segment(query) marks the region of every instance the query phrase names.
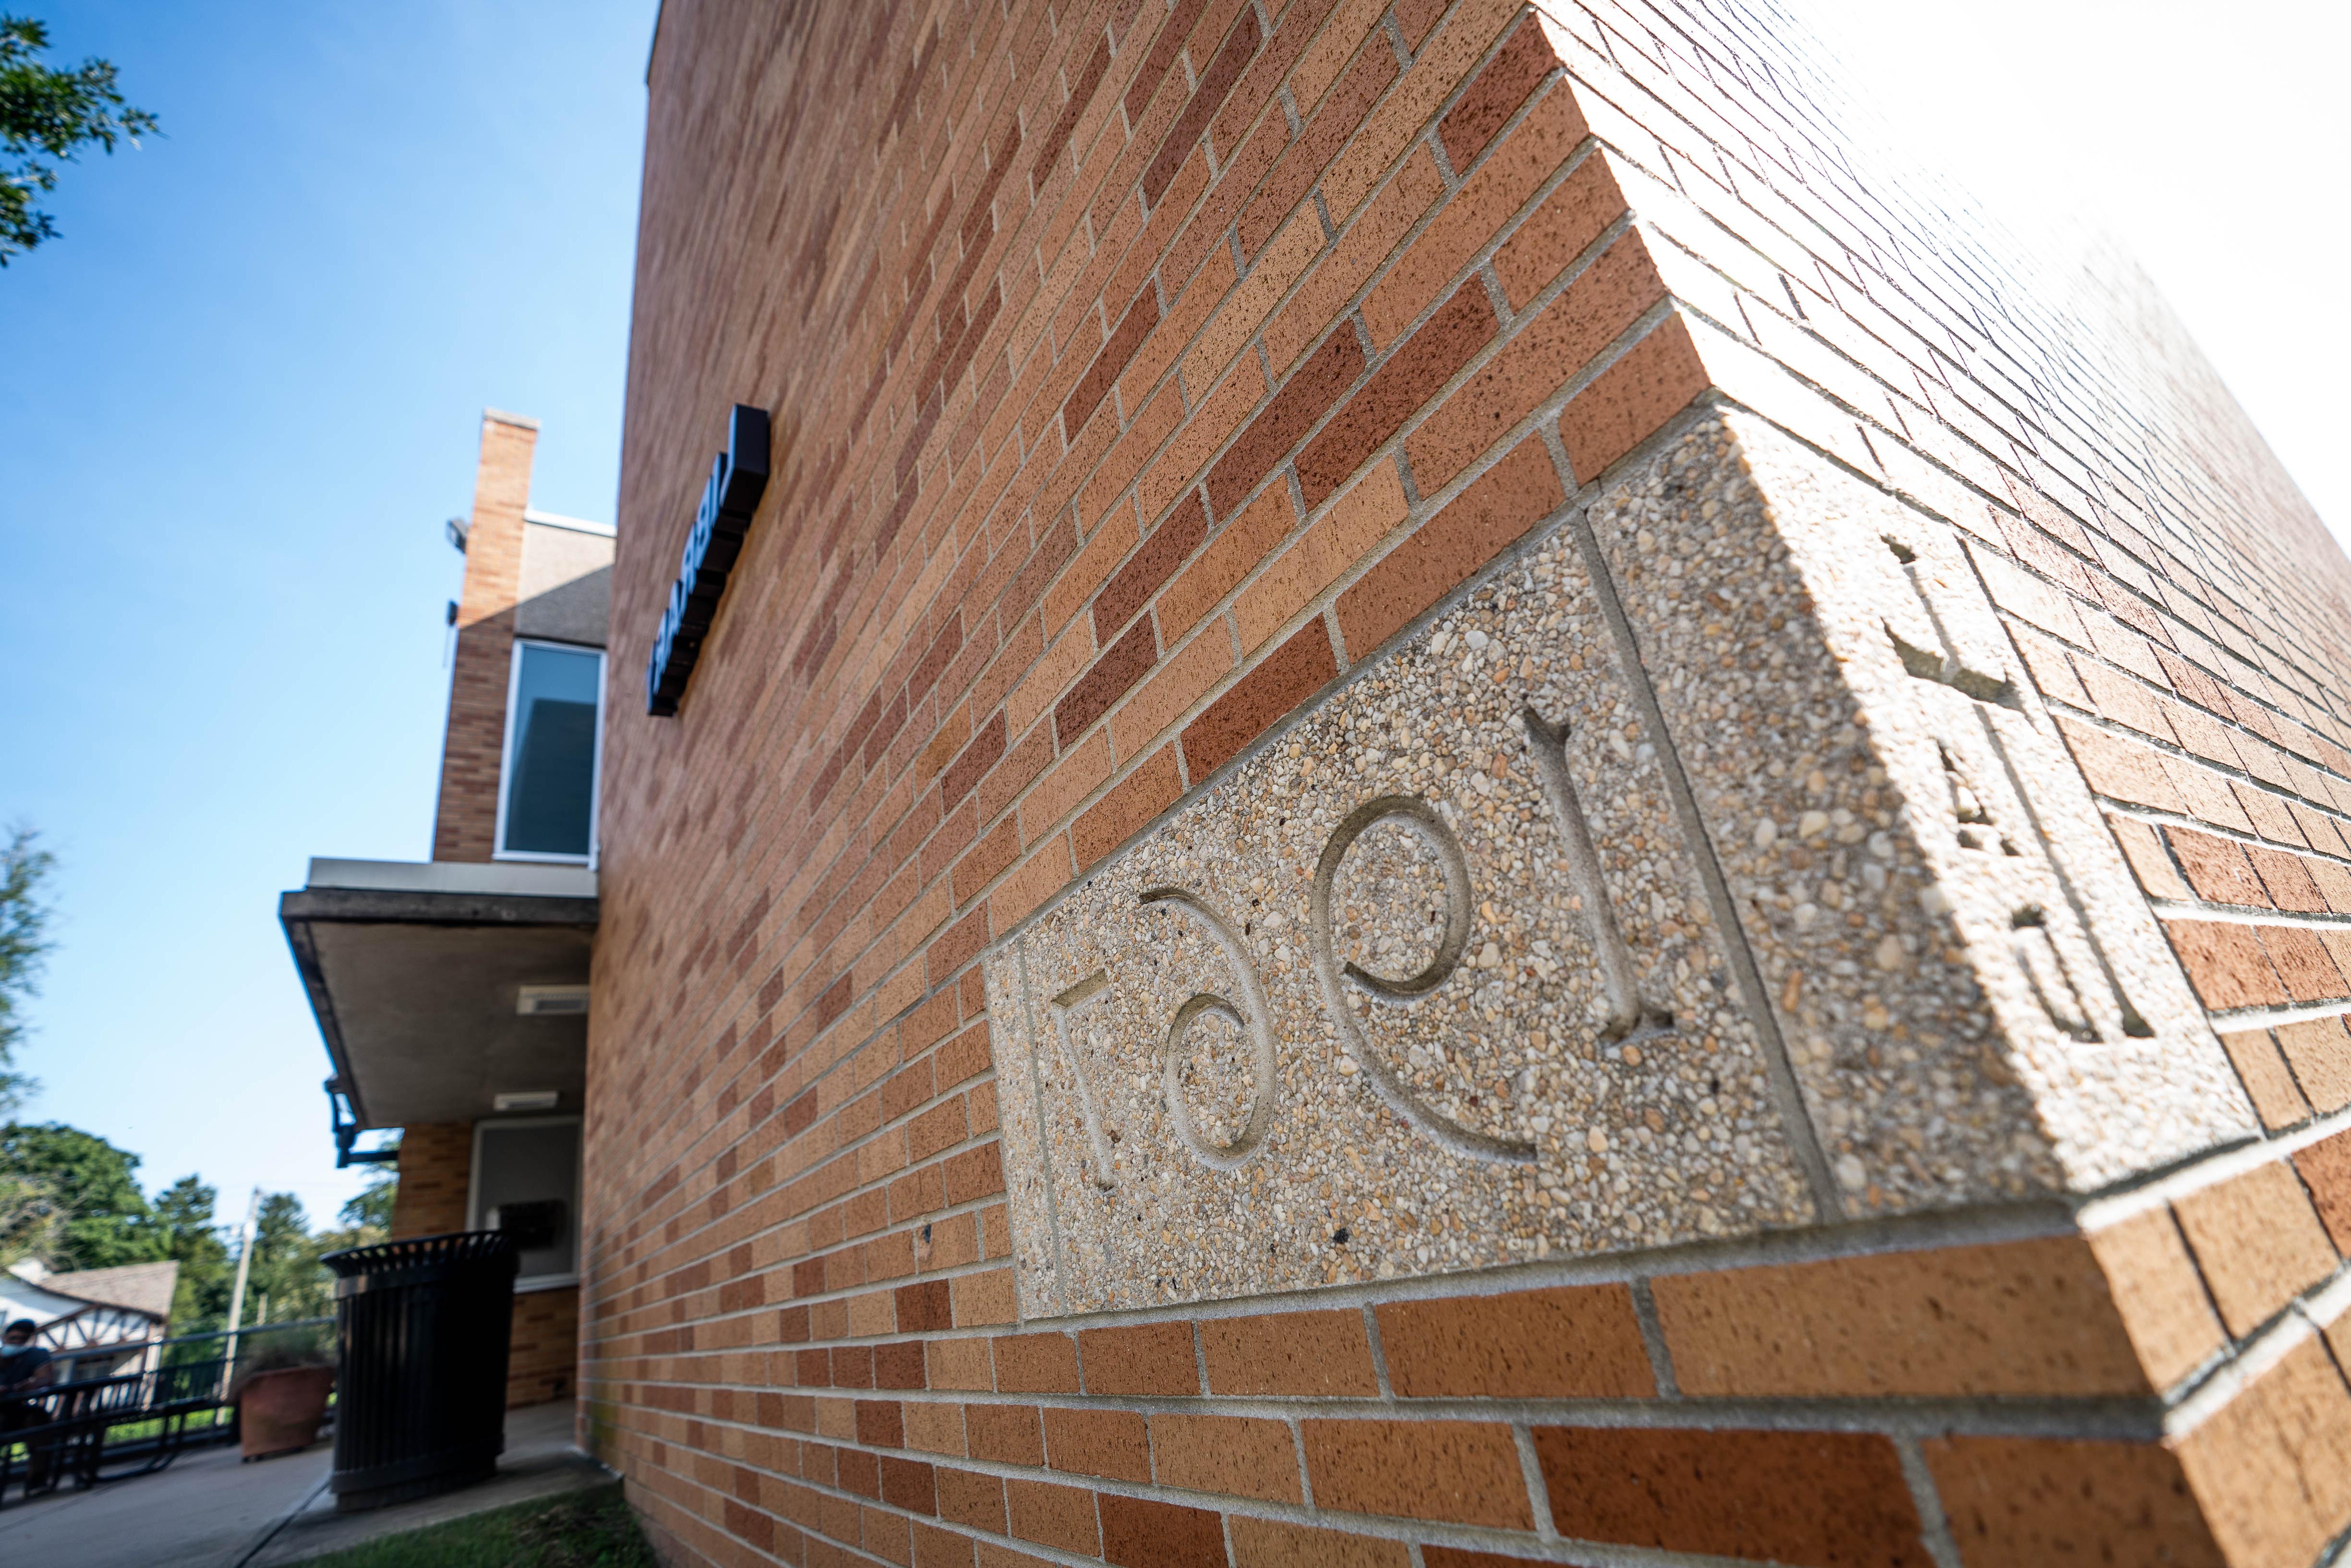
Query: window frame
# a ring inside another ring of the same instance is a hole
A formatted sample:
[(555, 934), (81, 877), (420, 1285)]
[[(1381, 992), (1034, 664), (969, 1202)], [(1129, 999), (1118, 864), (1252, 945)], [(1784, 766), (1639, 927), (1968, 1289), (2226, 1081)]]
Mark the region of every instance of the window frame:
[[(517, 636), (511, 645), (500, 768), (496, 787), (496, 805), (493, 860), (503, 862), (580, 865), (593, 869), (598, 862), (601, 758), (605, 725), (604, 695), (608, 669), (607, 650), (594, 645)], [(517, 730), (519, 678), (526, 650), (534, 646), (564, 653), (594, 654), (596, 661), (596, 716), (591, 759), (589, 847), (585, 854), (508, 850), (506, 846), (511, 777)]]
[(565, 1273), (517, 1277), (513, 1287), (516, 1294), (575, 1286), (580, 1282), (580, 1249), (585, 1239), (580, 1203), (584, 1178), (584, 1116), (575, 1113), (536, 1116), (478, 1118), (473, 1124), (467, 1192), (466, 1224), (468, 1231), (483, 1229), (480, 1198), (483, 1141), (486, 1131), (527, 1129), (538, 1126), (572, 1125), (581, 1130), (575, 1141), (575, 1156), (569, 1201), (575, 1269)]

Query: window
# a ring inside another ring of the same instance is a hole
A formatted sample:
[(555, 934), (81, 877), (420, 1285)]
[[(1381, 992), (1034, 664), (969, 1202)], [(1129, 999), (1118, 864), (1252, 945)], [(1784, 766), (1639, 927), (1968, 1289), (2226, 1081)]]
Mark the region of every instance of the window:
[(518, 640), (514, 647), (499, 810), (498, 852), (502, 858), (586, 862), (592, 859), (604, 655), (599, 650)]
[(475, 1124), (469, 1209), (469, 1228), (506, 1230), (514, 1236), (519, 1252), (518, 1291), (575, 1284), (578, 1278), (578, 1202), (580, 1125), (577, 1117), (480, 1121)]

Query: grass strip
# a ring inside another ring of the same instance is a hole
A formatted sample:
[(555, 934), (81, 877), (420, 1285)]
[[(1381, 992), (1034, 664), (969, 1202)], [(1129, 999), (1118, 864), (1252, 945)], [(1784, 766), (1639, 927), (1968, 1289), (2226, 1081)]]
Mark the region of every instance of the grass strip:
[(301, 1568), (658, 1568), (657, 1562), (625, 1502), (621, 1484), (613, 1483), (486, 1512), (412, 1531), (381, 1538), (305, 1562)]

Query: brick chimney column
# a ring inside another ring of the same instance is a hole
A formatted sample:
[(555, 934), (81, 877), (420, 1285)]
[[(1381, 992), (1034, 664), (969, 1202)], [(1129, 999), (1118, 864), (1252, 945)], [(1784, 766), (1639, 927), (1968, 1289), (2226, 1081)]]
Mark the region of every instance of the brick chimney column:
[(459, 604), (453, 678), (432, 857), (439, 861), (487, 862), (495, 852), (497, 800), (525, 519), (538, 421), (490, 409), (485, 412), (463, 589)]

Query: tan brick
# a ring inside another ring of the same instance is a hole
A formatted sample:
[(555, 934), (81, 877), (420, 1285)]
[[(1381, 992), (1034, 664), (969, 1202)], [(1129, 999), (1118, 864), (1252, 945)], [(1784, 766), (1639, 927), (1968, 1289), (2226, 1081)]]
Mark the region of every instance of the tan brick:
[(1406, 507), (1401, 479), (1393, 463), (1382, 461), (1372, 468), (1238, 596), (1234, 605), (1234, 622), (1245, 657), (1254, 655), (1292, 616), (1373, 550), (1405, 517)]
[(2339, 1132), (2294, 1154), (2292, 1163), (2310, 1193), (2315, 1210), (2338, 1251), (2351, 1250), (2351, 1132)]
[(2220, 1554), (2231, 1568), (2285, 1568), (2314, 1562), (2323, 1545), (2351, 1524), (2351, 1396), (2322, 1342), (2314, 1337), (2304, 1342), (2174, 1446)]
[(1668, 316), (1571, 400), (1560, 417), (1559, 428), (1576, 482), (1588, 483), (1653, 433), (1712, 384), (1713, 376), (1701, 359), (1688, 329), (1678, 316)]
[(1802, 1263), (1657, 1277), (1651, 1286), (1682, 1393), (1727, 1397), (2036, 1396), (2141, 1394), (2150, 1385), (2091, 1248), (2076, 1236), (2001, 1244), (1884, 1253)]
[(1532, 1513), (1515, 1445), (1508, 1427), (1462, 1421), (1309, 1420), (1301, 1427), (1311, 1486), (1319, 1507), (1348, 1511), (1445, 1521), (1509, 1529), (1531, 1529)]
[(1411, 1549), (1402, 1542), (1235, 1514), (1228, 1520), (1234, 1568), (1411, 1568)]
[(1097, 1396), (1193, 1396), (1201, 1392), (1192, 1325), (1185, 1321), (1083, 1330), (1078, 1334), (1086, 1393)]
[(2292, 1068), (2295, 1080), (2313, 1108), (2323, 1113), (2331, 1113), (2351, 1104), (2351, 1035), (2346, 1035), (2344, 1021), (2337, 1016), (2278, 1026), (2273, 1034), (2278, 1047)]
[(2160, 1563), (2170, 1568), (2227, 1568), (2175, 1454), (2156, 1445), (1992, 1437), (1956, 1437), (1928, 1441), (1922, 1446), (1965, 1568), (2068, 1568), (2084, 1563)]
[(2272, 904), (2240, 845), (2232, 841), (2175, 826), (2165, 832), (2197, 896), (2210, 902), (2268, 909)]
[(2293, 1169), (2283, 1162), (2269, 1164), (2174, 1200), (2172, 1207), (2225, 1325), (2232, 1335), (2242, 1335), (2262, 1324), (2304, 1290), (2333, 1272), (2336, 1253)]
[(904, 1405), (905, 1447), (926, 1452), (960, 1457), (967, 1453), (963, 1406), (957, 1403), (914, 1401)]
[(1098, 1552), (1101, 1543), (1093, 1493), (1082, 1488), (1016, 1479), (1004, 1482), (1010, 1535), (1065, 1551), (1091, 1555)]
[(1040, 1412), (1035, 1406), (974, 1403), (965, 1412), (965, 1431), (970, 1457), (992, 1463), (1041, 1467), (1045, 1458)]
[[(1055, 637), (1081, 612), (1137, 545), (1141, 537), (1132, 505), (1118, 507), (1103, 518), (1094, 533), (1047, 592), (1043, 602), (1044, 624), (1047, 637)], [(1113, 635), (1123, 627), (1123, 618), (1109, 629)]]
[(482, 421), (476, 477), (455, 626), (449, 716), (444, 737), (433, 852), (434, 861), (489, 862), (495, 854), (499, 777), (506, 746), (507, 707), (532, 467), (538, 427), (535, 422), (486, 412)]
[(1656, 1389), (1626, 1286), (1612, 1284), (1384, 1304), (1375, 1312), (1392, 1388), (1403, 1397), (1615, 1398), (1651, 1396)]
[(2252, 926), (2220, 922), (2168, 919), (2162, 922), (2164, 931), (2202, 1002), (2215, 1009), (2287, 1002), (2290, 997), (2272, 967), (2259, 936)]
[(1011, 1322), (1016, 1318), (1011, 1270), (1005, 1269), (956, 1277), (951, 1285), (956, 1325), (961, 1328)]
[(1151, 1447), (1158, 1481), (1163, 1485), (1278, 1501), (1301, 1501), (1297, 1455), (1288, 1425), (1270, 1419), (1161, 1412), (1150, 1417)]
[(1471, 175), (1365, 300), (1363, 314), (1376, 344), (1391, 342), (1458, 277), (1472, 256), (1490, 240), (1568, 157), (1585, 132), (1584, 121), (1572, 95), (1556, 89), (1547, 94), (1489, 162)]
[(1078, 1393), (1081, 1386), (1076, 1343), (1070, 1334), (1048, 1333), (1004, 1336), (994, 1341), (997, 1388), (1006, 1392)]
[(1627, 204), (1604, 151), (1596, 149), (1554, 189), (1497, 252), (1493, 262), (1514, 309), (1522, 308), (1625, 213)]
[(1211, 385), (1257, 333), (1283, 295), (1322, 251), (1324, 240), (1319, 219), (1310, 207), (1294, 214), (1254, 260), (1247, 276), (1230, 291), (1181, 362), (1186, 385)]
[(1134, 1482), (1150, 1481), (1152, 1445), (1144, 1416), (1130, 1411), (1050, 1406), (1044, 1410), (1043, 1422), (1048, 1461), (1053, 1469)]
[(2295, 1125), (2307, 1119), (2311, 1112), (2284, 1059), (2267, 1030), (2221, 1032), (2220, 1040), (2264, 1124), (2273, 1129)]
[(1068, 753), (1031, 788), (1019, 809), (1024, 842), (1032, 843), (1064, 817), (1083, 798), (1108, 779), (1113, 768), (1108, 732), (1098, 731), (1089, 736), (1078, 747)]
[(1564, 498), (1548, 450), (1539, 439), (1529, 437), (1399, 544), (1337, 599), (1336, 610), (1351, 660), (1364, 658), (1556, 509)]
[(402, 1131), (390, 1234), (393, 1239), (460, 1231), (467, 1228), (473, 1125), (472, 1122), (412, 1124)]
[(989, 1343), (985, 1339), (931, 1340), (925, 1344), (927, 1383), (934, 1389), (988, 1390), (993, 1388), (993, 1368)]
[(1919, 1536), (1919, 1521), (1893, 1442), (1879, 1434), (1538, 1427), (1532, 1434), (1554, 1525), (1564, 1537), (1684, 1552), (1822, 1565), (1865, 1562), (1894, 1568), (1924, 1568), (1931, 1561)]
[(1342, 314), (1347, 302), (1444, 190), (1431, 153), (1424, 147), (1416, 151), (1301, 285), (1295, 295), (1266, 328), (1265, 344), (1278, 373), (1285, 373)]
[(2222, 1347), (2227, 1339), (2205, 1295), (2196, 1267), (2168, 1210), (2158, 1208), (2142, 1213), (2089, 1236), (2089, 1245), (2111, 1288), (2114, 1301), (2154, 1388), (2166, 1390)]
[(1375, 1396), (1379, 1388), (1361, 1312), (1343, 1310), (1255, 1315), (1203, 1321), (1198, 1332), (1212, 1395), (1328, 1397)]
[(1293, 529), (1298, 519), (1286, 486), (1268, 490), (1215, 536), (1198, 558), (1165, 590), (1156, 612), (1164, 639), (1181, 638), (1268, 557)]
[(1180, 796), (1182, 790), (1174, 746), (1166, 746), (1147, 758), (1099, 800), (1075, 819), (1071, 831), (1071, 843), (1081, 868), (1091, 867)]
[(1112, 717), (1111, 731), (1114, 751), (1123, 758), (1140, 755), (1161, 738), (1172, 733), (1184, 713), (1221, 682), (1236, 667), (1231, 639), (1222, 626), (1213, 626), (1168, 656)]

